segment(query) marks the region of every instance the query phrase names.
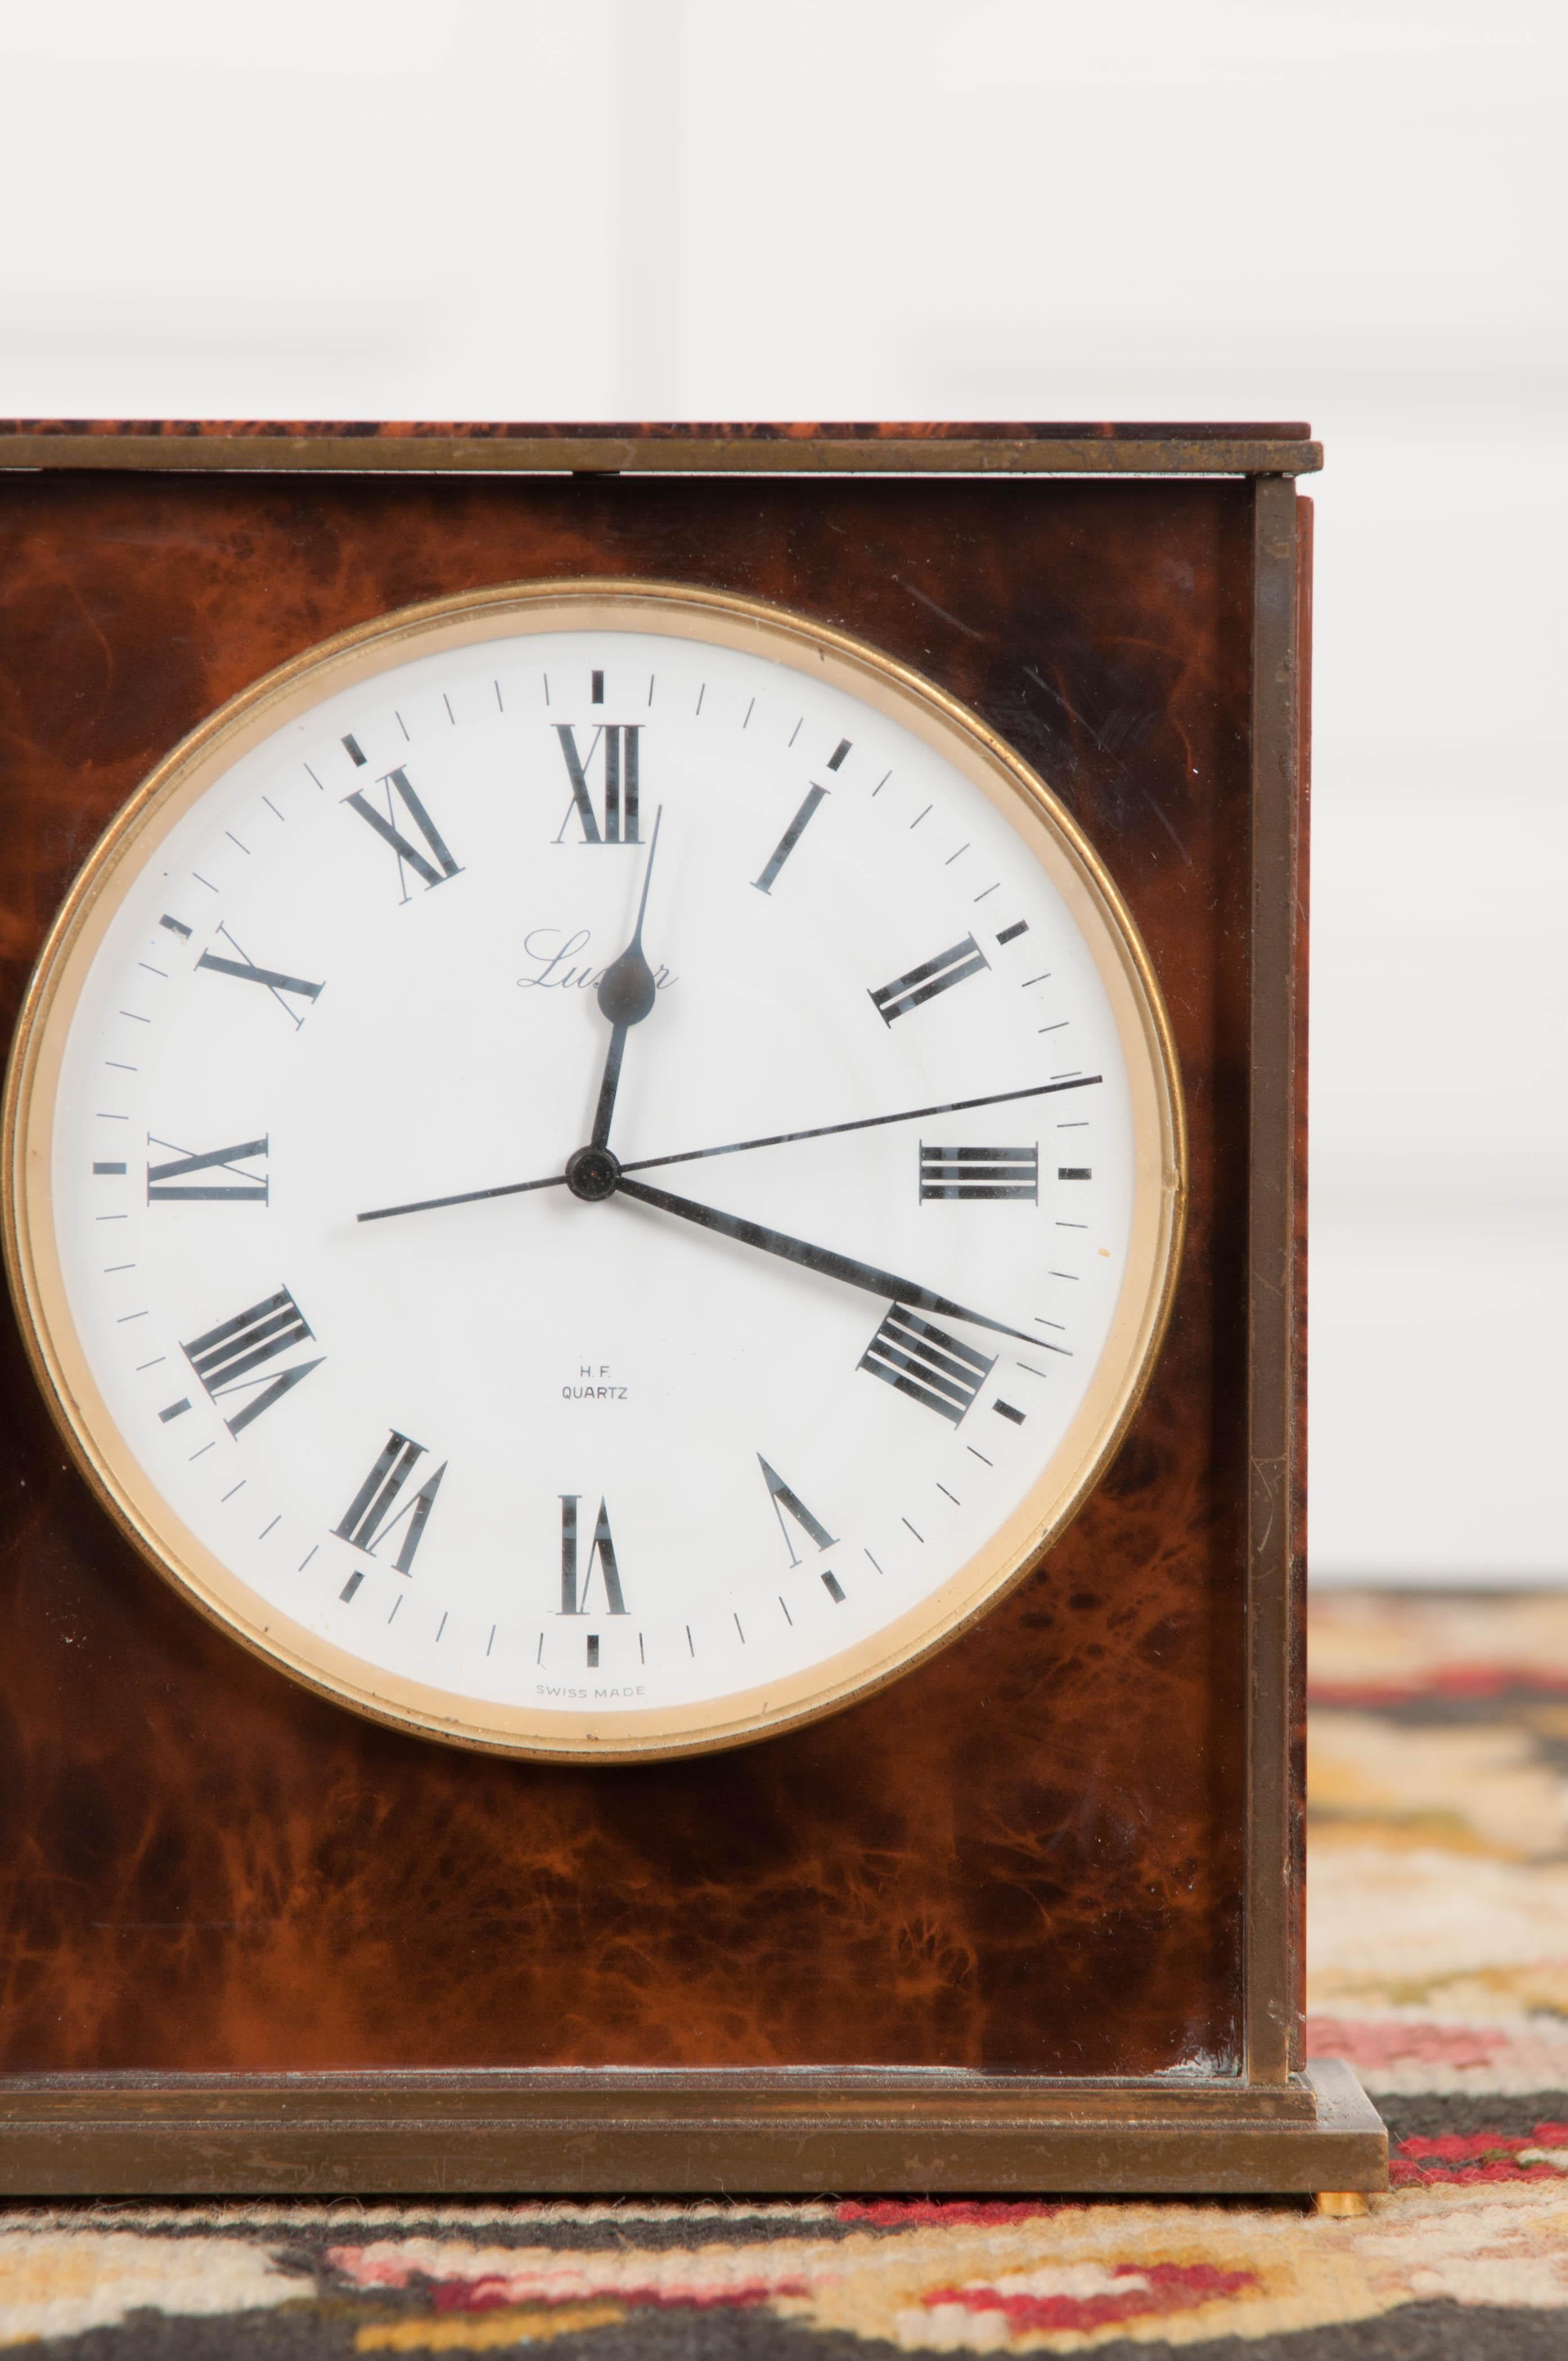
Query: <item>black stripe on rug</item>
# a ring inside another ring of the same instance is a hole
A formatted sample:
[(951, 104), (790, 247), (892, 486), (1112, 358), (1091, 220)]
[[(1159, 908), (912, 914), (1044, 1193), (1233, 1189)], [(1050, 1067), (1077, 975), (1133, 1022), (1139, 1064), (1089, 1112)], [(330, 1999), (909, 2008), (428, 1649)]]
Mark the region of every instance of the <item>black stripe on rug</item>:
[[(1463, 2306), (1445, 2301), (1407, 2306), (1376, 2319), (1258, 2339), (1224, 2338), (1175, 2346), (1163, 2340), (1122, 2340), (1093, 2346), (1093, 2361), (1160, 2361), (1160, 2356), (1179, 2356), (1180, 2361), (1563, 2361), (1568, 2342), (1562, 2312)], [(355, 2306), (352, 2317), (325, 2317), (313, 2306), (303, 2312), (236, 2313), (203, 2320), (140, 2313), (118, 2326), (28, 2345), (28, 2353), (60, 2355), (62, 2361), (334, 2361), (356, 2351), (356, 2331), (365, 2323), (364, 2307)], [(753, 2313), (642, 2312), (624, 2324), (551, 2338), (550, 2361), (909, 2361), (908, 2349), (835, 2331), (817, 2333)]]

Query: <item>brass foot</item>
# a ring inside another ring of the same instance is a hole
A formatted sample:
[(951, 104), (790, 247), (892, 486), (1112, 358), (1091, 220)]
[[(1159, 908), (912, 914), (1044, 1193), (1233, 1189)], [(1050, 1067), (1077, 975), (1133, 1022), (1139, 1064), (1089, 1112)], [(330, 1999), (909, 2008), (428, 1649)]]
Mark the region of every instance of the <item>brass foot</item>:
[(1365, 2216), (1369, 2210), (1367, 2195), (1359, 2191), (1331, 2191), (1315, 2192), (1315, 2209), (1319, 2214), (1337, 2218)]

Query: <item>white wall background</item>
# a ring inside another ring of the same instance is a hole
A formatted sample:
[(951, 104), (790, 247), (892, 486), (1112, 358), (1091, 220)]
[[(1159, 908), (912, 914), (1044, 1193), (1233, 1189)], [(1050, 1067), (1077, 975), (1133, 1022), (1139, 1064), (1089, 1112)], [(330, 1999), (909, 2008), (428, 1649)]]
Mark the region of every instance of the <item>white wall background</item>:
[(1563, 578), (1568, 544), (1568, 280), (1563, 259), (1566, 8), (1554, 0), (0, 0), (0, 410), (12, 414), (516, 418), (634, 416), (1310, 418), (1330, 449), (1320, 497), (1315, 869), (1313, 1537), (1318, 1578), (1568, 1581), (1568, 825)]

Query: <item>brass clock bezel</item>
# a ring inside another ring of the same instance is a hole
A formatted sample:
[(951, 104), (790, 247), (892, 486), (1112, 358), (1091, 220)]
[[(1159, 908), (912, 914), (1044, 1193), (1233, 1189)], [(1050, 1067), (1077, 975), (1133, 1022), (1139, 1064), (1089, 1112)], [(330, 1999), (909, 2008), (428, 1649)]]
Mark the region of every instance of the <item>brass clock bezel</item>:
[[(1056, 1542), (1104, 1473), (1146, 1391), (1168, 1321), (1180, 1259), (1187, 1191), (1187, 1131), (1177, 1054), (1157, 980), (1129, 910), (1092, 846), (1043, 780), (975, 715), (919, 673), (848, 633), (755, 598), (651, 579), (593, 579), (501, 585), (398, 610), (331, 637), (252, 684), (197, 727), (155, 767), (93, 848), (50, 929), (28, 987), (15, 1036), (0, 1122), (0, 1214), (7, 1269), (32, 1369), (70, 1450), (100, 1501), (154, 1568), (235, 1640), (306, 1686), (367, 1718), (466, 1748), (532, 1759), (614, 1763), (709, 1752), (761, 1739), (832, 1713), (898, 1677), (952, 1641), (1025, 1577)], [(50, 1196), (55, 1089), (72, 1016), (94, 955), (129, 882), (197, 798), (242, 754), (323, 697), (416, 654), (532, 631), (624, 630), (707, 640), (829, 679), (921, 737), (1003, 811), (1061, 893), (1091, 952), (1115, 1016), (1134, 1098), (1135, 1188), (1128, 1264), (1106, 1348), (1061, 1445), (1020, 1505), (972, 1557), (924, 1601), (861, 1643), (795, 1675), (689, 1707), (575, 1714), (459, 1701), (453, 1692), (380, 1672), (271, 1609), (184, 1527), (147, 1476), (99, 1394), (71, 1320), (53, 1233)]]

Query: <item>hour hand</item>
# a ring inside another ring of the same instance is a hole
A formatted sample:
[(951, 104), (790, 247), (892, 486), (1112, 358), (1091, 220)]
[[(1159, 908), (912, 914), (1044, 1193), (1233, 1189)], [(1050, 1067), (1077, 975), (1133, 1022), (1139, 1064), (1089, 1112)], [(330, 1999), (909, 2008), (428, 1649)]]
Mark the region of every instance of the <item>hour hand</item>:
[(662, 806), (656, 814), (634, 932), (625, 950), (603, 972), (596, 993), (601, 1013), (609, 1020), (612, 1029), (590, 1139), (591, 1148), (603, 1150), (607, 1144), (614, 1109), (627, 1033), (630, 1027), (644, 1020), (655, 1005), (656, 981), (641, 948), (641, 933), (662, 816)]
[(840, 1253), (632, 1179), (620, 1175), (616, 1191), (714, 1232), (861, 1289), (886, 1301), (952, 1318), (1032, 1345), (1038, 1340), (939, 1293)]

